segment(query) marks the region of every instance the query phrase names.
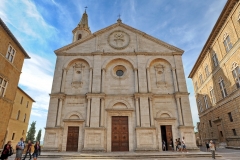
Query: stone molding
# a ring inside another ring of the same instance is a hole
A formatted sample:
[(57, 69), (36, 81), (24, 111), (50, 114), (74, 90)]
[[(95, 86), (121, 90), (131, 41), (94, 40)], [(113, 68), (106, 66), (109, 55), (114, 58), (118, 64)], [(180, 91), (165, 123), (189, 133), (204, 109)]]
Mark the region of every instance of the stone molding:
[(60, 52), (55, 55), (60, 56), (83, 56), (81, 57), (88, 56), (92, 56), (96, 55), (107, 56), (111, 55), (111, 56), (128, 55), (144, 55), (148, 56), (151, 55), (155, 56), (157, 55), (162, 56), (166, 56), (181, 55), (179, 56), (183, 55), (178, 52), (165, 53), (163, 52), (134, 52), (136, 51), (130, 52), (106, 52), (102, 51), (104, 52), (99, 52), (83, 53), (74, 53)]
[(80, 122), (82, 123), (86, 120), (82, 119), (63, 119), (63, 122), (74, 122), (79, 123)]

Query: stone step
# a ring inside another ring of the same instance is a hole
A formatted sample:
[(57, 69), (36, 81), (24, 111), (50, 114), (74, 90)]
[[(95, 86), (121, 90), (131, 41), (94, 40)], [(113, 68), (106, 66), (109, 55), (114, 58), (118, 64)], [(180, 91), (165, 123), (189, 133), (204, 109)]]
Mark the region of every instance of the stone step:
[[(59, 153), (53, 154), (55, 153), (49, 154), (45, 154), (40, 156), (39, 158), (47, 158), (51, 159), (58, 158), (63, 158), (67, 160), (89, 159), (141, 159), (160, 158), (193, 158), (206, 157), (210, 158), (211, 157), (211, 153), (198, 152), (196, 153), (175, 153), (171, 152), (167, 153), (160, 153), (152, 154), (154, 153), (149, 154), (149, 153), (144, 154), (144, 153), (139, 154), (134, 152), (135, 153), (129, 154), (129, 152), (127, 153), (124, 152), (120, 154), (118, 153), (98, 153), (80, 154), (72, 153), (72, 154), (68, 152), (62, 153), (63, 152)], [(216, 157), (221, 157), (221, 155), (216, 154)]]

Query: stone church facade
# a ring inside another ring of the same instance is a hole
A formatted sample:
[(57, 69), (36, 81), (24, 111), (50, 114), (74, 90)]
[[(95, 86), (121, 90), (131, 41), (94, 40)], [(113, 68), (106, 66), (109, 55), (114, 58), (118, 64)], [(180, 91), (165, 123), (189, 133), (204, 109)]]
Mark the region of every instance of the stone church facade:
[(169, 145), (171, 139), (175, 139), (185, 136), (188, 149), (196, 149), (196, 144), (187, 88), (184, 73), (182, 61), (182, 55), (184, 51), (146, 34), (123, 23), (118, 19), (117, 23), (93, 33), (92, 34), (88, 26), (88, 17), (85, 11), (79, 24), (73, 31), (73, 43), (56, 50), (57, 59), (50, 100), (44, 143), (44, 149), (62, 151), (101, 151), (105, 152), (120, 151), (162, 151), (162, 141), (167, 141), (167, 150), (172, 149)]

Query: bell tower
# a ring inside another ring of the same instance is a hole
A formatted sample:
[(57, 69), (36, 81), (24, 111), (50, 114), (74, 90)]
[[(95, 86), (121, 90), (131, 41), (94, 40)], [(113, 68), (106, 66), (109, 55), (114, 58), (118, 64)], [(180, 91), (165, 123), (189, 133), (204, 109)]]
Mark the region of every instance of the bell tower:
[(86, 12), (86, 8), (84, 13), (83, 13), (81, 21), (79, 23), (76, 28), (72, 31), (73, 35), (73, 42), (74, 42), (78, 40), (80, 40), (84, 38), (90, 34), (91, 34), (90, 27), (89, 29), (88, 22), (88, 16)]

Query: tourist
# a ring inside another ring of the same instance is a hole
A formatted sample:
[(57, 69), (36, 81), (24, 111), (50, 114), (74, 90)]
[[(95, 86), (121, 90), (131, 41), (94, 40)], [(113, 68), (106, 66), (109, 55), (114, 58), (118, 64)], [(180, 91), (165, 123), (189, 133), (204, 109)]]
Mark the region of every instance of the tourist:
[(34, 160), (38, 160), (37, 159), (41, 152), (41, 147), (39, 142), (38, 140), (34, 146), (34, 151), (33, 156)]
[(215, 159), (215, 145), (212, 140), (211, 140), (209, 144), (210, 150), (212, 153), (212, 158)]
[(21, 160), (22, 154), (25, 147), (24, 140), (24, 138), (22, 137), (16, 146), (16, 156), (15, 160)]
[(178, 151), (178, 140), (176, 138), (175, 141), (176, 151)]
[(185, 137), (183, 137), (182, 140), (182, 151), (184, 151), (188, 153), (188, 152), (186, 148), (185, 139)]
[(28, 140), (27, 148), (24, 158), (21, 160), (25, 160), (28, 154), (29, 154), (30, 160), (32, 158), (31, 155), (31, 149), (32, 145), (31, 140)]
[(208, 153), (209, 150), (209, 142), (208, 141), (204, 142), (206, 143), (206, 149)]
[(172, 149), (173, 152), (174, 150), (174, 144), (172, 138), (170, 141), (170, 145), (169, 145)]
[(13, 154), (13, 150), (11, 145), (11, 141), (8, 141), (7, 145), (6, 143), (2, 151), (2, 153), (0, 159), (3, 160), (7, 160), (9, 156), (11, 156)]
[(166, 143), (163, 139), (162, 145), (163, 147), (163, 151), (166, 151)]
[(182, 147), (180, 138), (178, 138), (178, 151), (182, 151)]

